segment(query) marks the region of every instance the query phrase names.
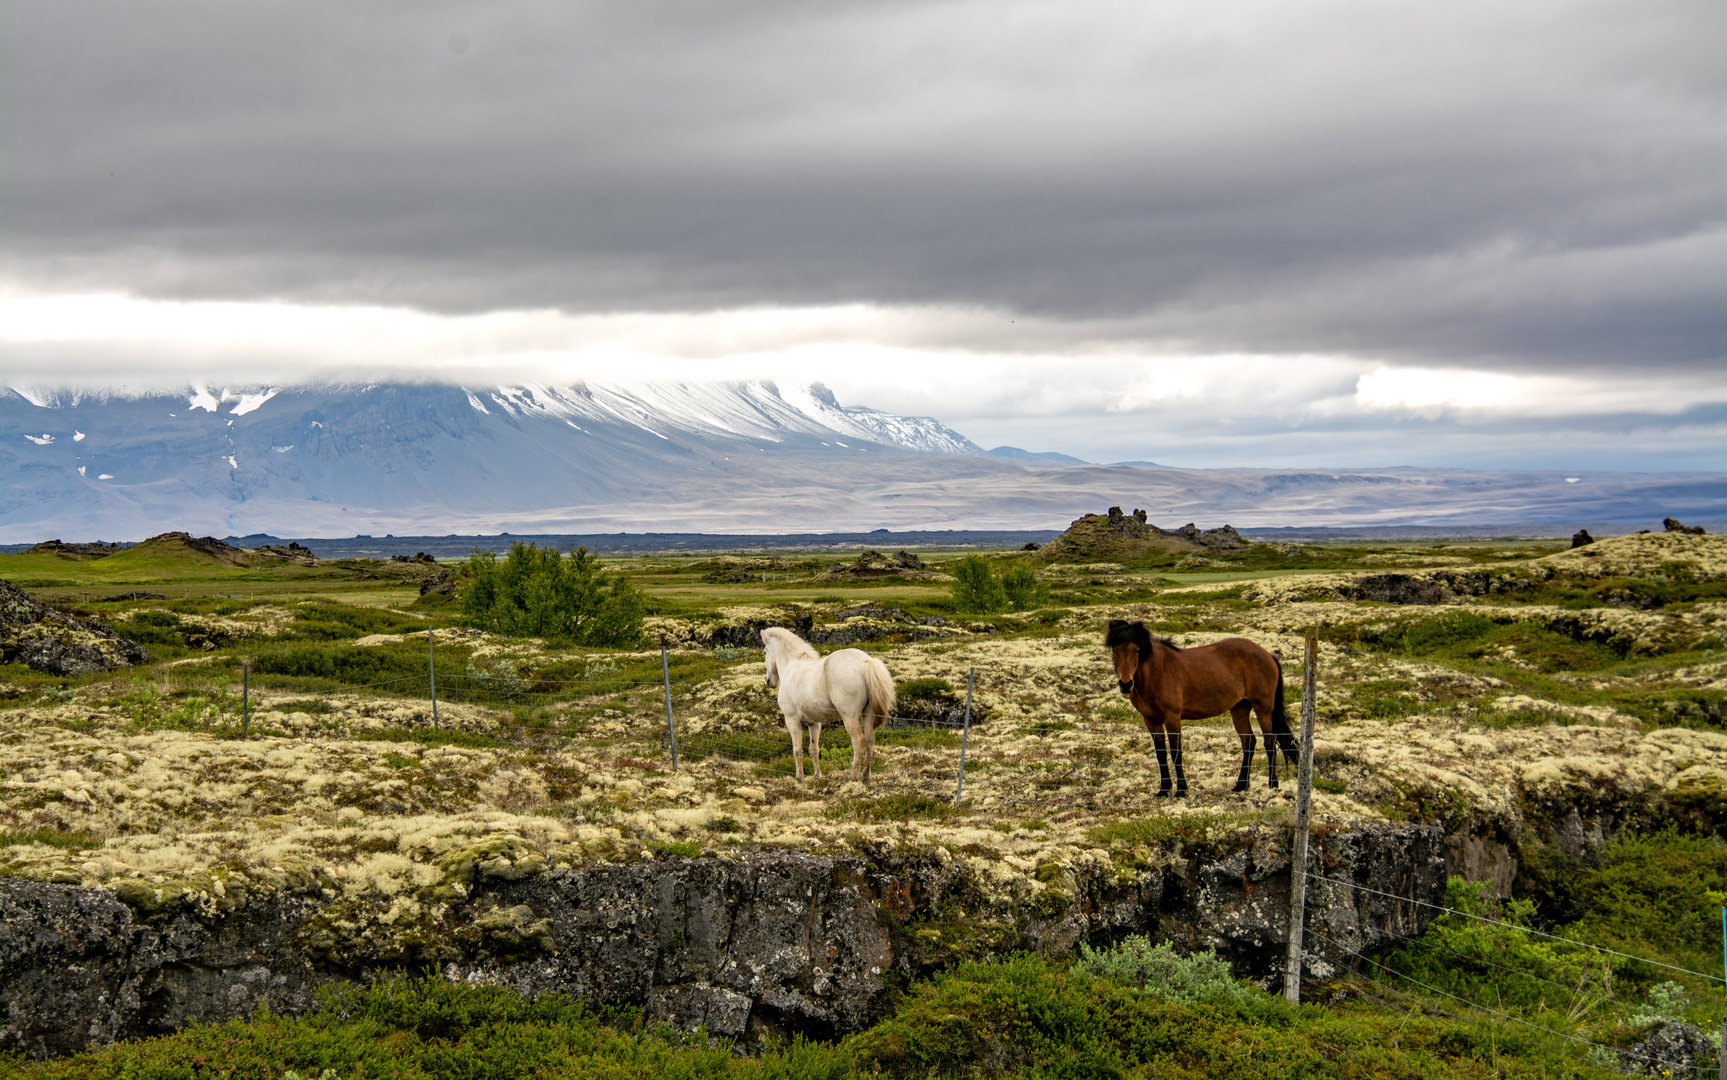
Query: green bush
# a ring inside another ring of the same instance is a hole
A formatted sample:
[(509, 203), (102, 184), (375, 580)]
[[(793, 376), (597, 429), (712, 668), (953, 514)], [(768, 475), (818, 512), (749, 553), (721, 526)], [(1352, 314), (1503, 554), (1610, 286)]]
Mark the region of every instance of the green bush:
[(425, 629), (425, 621), (383, 608), (344, 604), (332, 601), (317, 601), (300, 604), (285, 637), (319, 641), (345, 640), (373, 634), (396, 634)]
[(1444, 992), (1473, 1001), (1490, 1001), (1536, 1011), (1547, 1008), (1573, 1009), (1611, 992), (1616, 966), (1612, 958), (1595, 950), (1539, 938), (1529, 932), (1535, 906), (1532, 901), (1500, 900), (1486, 894), (1490, 884), (1451, 877), (1447, 887), (1447, 905), (1464, 914), (1439, 916), (1422, 935), (1393, 951), (1388, 965), (1398, 972)]
[(507, 987), (479, 987), (427, 978), (389, 980), (321, 992), (321, 1008), (300, 1018), (277, 1017), (263, 1010), (251, 1020), (212, 1025), (191, 1024), (174, 1035), (116, 1043), (100, 1050), (55, 1061), (27, 1063), (10, 1055), (0, 1056), (0, 1080), (94, 1080), (98, 1078), (166, 1080), (224, 1077), (234, 1080), (282, 1080), (287, 1072), (306, 1078), (353, 1077), (503, 1080), (519, 1077), (624, 1078), (629, 1077), (738, 1078), (834, 1080), (855, 1075), (848, 1048), (797, 1041), (756, 1058), (735, 1058), (726, 1042), (711, 1044), (703, 1032), (688, 1034), (642, 1024), (639, 1009), (612, 1012), (587, 1006), (558, 993), (528, 998)]
[(951, 697), (954, 693), (953, 687), (947, 680), (935, 677), (923, 677), (904, 681), (899, 684), (897, 690), (897, 697), (902, 700), (911, 699), (941, 699)]
[[(1717, 971), (1721, 962), (1721, 907), (1727, 904), (1727, 847), (1713, 838), (1668, 831), (1639, 836), (1627, 836), (1600, 849), (1600, 866), (1564, 875), (1554, 883), (1564, 900), (1587, 912), (1563, 931), (1564, 935), (1698, 971)], [(1631, 963), (1627, 974), (1641, 982), (1668, 978), (1661, 970)]]
[(987, 561), (976, 555), (968, 555), (953, 565), (949, 571), (954, 580), (951, 589), (952, 602), (958, 611), (971, 613), (994, 614), (1006, 609), (1008, 598), (1002, 582), (996, 579)]
[(968, 963), (911, 989), (890, 1019), (847, 1041), (860, 1072), (896, 1077), (1011, 1077), (1043, 1080), (1244, 1078), (1347, 1078), (1499, 1080), (1615, 1077), (1617, 1073), (1584, 1065), (1577, 1050), (1557, 1036), (1493, 1020), (1455, 1020), (1412, 1012), (1378, 1012), (1354, 1006), (1293, 1008), (1275, 996), (1244, 991), (1252, 1005), (1217, 998), (1182, 1004), (1020, 955), (993, 963)]
[(371, 684), (400, 679), (425, 678), (427, 674), (427, 653), (423, 642), (419, 644), (390, 644), (373, 647), (334, 647), (309, 644), (292, 644), (257, 655), (253, 667), (253, 671), (264, 674), (316, 679), (347, 685)]
[(1188, 956), (1179, 955), (1168, 942), (1153, 946), (1146, 936), (1132, 935), (1108, 950), (1095, 950), (1083, 942), (1079, 947), (1080, 958), (1072, 965), (1075, 971), (1178, 1003), (1190, 1003), (1218, 999), (1249, 1005), (1256, 1003), (1259, 995), (1232, 977), (1227, 963), (1210, 950)]
[(322, 991), (318, 1010), (290, 1019), (261, 1010), (249, 1021), (187, 1026), (174, 1034), (124, 1041), (87, 1053), (40, 1063), (0, 1054), (0, 1080), (198, 1080), (282, 1080), (288, 1071), (302, 1077), (498, 1080), (517, 1077), (565, 1077), (598, 1080), (656, 1077), (769, 1080), (846, 1080), (853, 1077), (1014, 1077), (1026, 1080), (1258, 1078), (1345, 1078), (1497, 1080), (1610, 1080), (1620, 1074), (1583, 1063), (1576, 1048), (1554, 1035), (1488, 1019), (1459, 1019), (1353, 1005), (1293, 1008), (1271, 995), (1254, 995), (1251, 1007), (1215, 999), (1185, 1005), (1053, 966), (1033, 956), (1014, 955), (999, 963), (966, 963), (932, 981), (909, 986), (890, 1017), (870, 1030), (832, 1043), (794, 1041), (740, 1057), (727, 1042), (646, 1024), (639, 1006), (611, 1011), (586, 1006), (558, 993), (528, 998), (509, 988), (448, 982), (440, 978), (394, 979)]
[(1450, 612), (1439, 615), (1413, 620), (1403, 624), (1396, 643), (1404, 653), (1411, 655), (1428, 655), (1491, 635), (1498, 629), (1498, 625), (1486, 617), (1469, 612)]
[(515, 542), (502, 562), (492, 553), (474, 551), (466, 567), (471, 580), (463, 596), (463, 618), (470, 626), (512, 634), (529, 635), (589, 646), (631, 647), (641, 642), (645, 597), (623, 577), (605, 574), (598, 559), (581, 546), (566, 559), (553, 549)]
[(1032, 610), (1045, 606), (1049, 601), (1049, 587), (1038, 582), (1032, 567), (1021, 563), (1007, 569), (1002, 575), (1001, 584), (1008, 606), (1017, 611)]

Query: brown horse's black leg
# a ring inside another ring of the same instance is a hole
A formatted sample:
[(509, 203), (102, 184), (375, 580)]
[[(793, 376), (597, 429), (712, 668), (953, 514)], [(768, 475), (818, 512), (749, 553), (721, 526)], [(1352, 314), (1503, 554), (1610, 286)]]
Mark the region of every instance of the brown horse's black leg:
[(1272, 733), (1267, 733), (1265, 737), (1265, 745), (1268, 763), (1268, 788), (1275, 789), (1279, 787), (1277, 768), (1278, 736)]
[(1185, 797), (1188, 792), (1188, 788), (1183, 767), (1183, 759), (1182, 736), (1180, 731), (1170, 733), (1169, 740), (1175, 779), (1175, 785), (1174, 796), (1179, 797)]
[(1168, 797), (1171, 793), (1172, 787), (1166, 739), (1164, 732), (1160, 729), (1152, 734), (1155, 751), (1159, 766), (1161, 782), (1159, 790), (1155, 793), (1156, 797)]
[(1160, 772), (1160, 786), (1155, 795), (1160, 798), (1169, 796), (1172, 789), (1171, 777), (1165, 736), (1162, 732), (1152, 735)]
[(1256, 740), (1252, 732), (1240, 734), (1242, 750), (1242, 761), (1237, 782), (1233, 789), (1235, 793), (1248, 791), (1252, 760), (1256, 745)]

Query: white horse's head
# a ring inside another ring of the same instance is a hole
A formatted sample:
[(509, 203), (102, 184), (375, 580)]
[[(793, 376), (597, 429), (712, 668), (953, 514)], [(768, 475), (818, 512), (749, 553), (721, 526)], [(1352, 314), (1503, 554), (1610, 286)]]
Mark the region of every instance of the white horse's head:
[(764, 650), (766, 683), (770, 688), (778, 686), (778, 667), (774, 636), (764, 629), (760, 635)]

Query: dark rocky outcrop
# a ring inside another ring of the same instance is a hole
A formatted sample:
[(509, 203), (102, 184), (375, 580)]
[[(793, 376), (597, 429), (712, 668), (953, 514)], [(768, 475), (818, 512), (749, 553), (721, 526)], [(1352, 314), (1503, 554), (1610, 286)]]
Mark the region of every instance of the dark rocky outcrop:
[(765, 575), (781, 575), (789, 569), (789, 563), (783, 558), (773, 556), (748, 558), (724, 557), (715, 559), (703, 579), (710, 582), (733, 583), (745, 583), (759, 580)]
[(835, 567), (827, 571), (826, 577), (872, 578), (902, 576), (908, 573), (928, 573), (927, 568), (919, 556), (902, 550), (889, 556), (872, 550), (862, 552), (852, 564)]
[[(106, 891), (0, 878), (0, 1048), (38, 1057), (62, 1054), (183, 1025), (246, 1017), (262, 1005), (286, 1015), (311, 1009), (319, 985), (437, 963), (448, 977), (645, 1008), (651, 1018), (732, 1037), (765, 1032), (834, 1035), (862, 1029), (887, 1009), (889, 984), (988, 951), (1024, 947), (1060, 955), (1085, 940), (1097, 946), (1129, 933), (1146, 933), (1188, 949), (1217, 947), (1243, 976), (1278, 977), (1287, 941), (1289, 866), (1286, 842), (1263, 840), (1253, 846), (1187, 850), (1171, 862), (1148, 863), (1149, 851), (1114, 852), (1115, 861), (1039, 866), (1044, 893), (1018, 904), (995, 896), (945, 849), (884, 849), (861, 856), (816, 856), (777, 850), (730, 858), (668, 859), (475, 878), (472, 892), (408, 934), (414, 945), (353, 933), (383, 912), (364, 913), (309, 881), (208, 915), (189, 907), (133, 909)], [(1437, 825), (1372, 824), (1315, 838), (1309, 899), (1307, 976), (1325, 981), (1353, 957), (1421, 933), (1434, 911), (1404, 898), (1438, 904), (1444, 896), (1444, 839)]]
[(184, 531), (172, 531), (154, 536), (142, 542), (137, 547), (180, 548), (217, 559), (227, 563), (240, 564), (244, 562), (245, 549), (238, 548), (212, 536), (194, 537)]
[(1719, 1052), (1708, 1035), (1690, 1023), (1669, 1021), (1656, 1024), (1644, 1039), (1617, 1052), (1621, 1070), (1636, 1075), (1681, 1077), (1715, 1074), (1719, 1061)]
[(70, 676), (113, 670), (145, 661), (148, 657), (142, 646), (118, 636), (110, 626), (91, 620), (80, 619), (37, 600), (11, 583), (0, 579), (0, 662), (25, 664), (34, 669), (51, 675)]
[(1339, 599), (1359, 600), (1406, 605), (1431, 605), (1451, 602), (1464, 597), (1514, 593), (1539, 587), (1540, 582), (1524, 576), (1464, 570), (1433, 570), (1417, 573), (1390, 573), (1362, 575), (1336, 587)]
[[(315, 565), (318, 561), (316, 557), (310, 550), (297, 542), (291, 542), (286, 545), (266, 545), (246, 550), (254, 558), (289, 561), (301, 565)], [(430, 562), (435, 560), (423, 554), (415, 558)], [(412, 561), (404, 556), (395, 556), (396, 561)]]
[(1663, 523), (1665, 531), (1694, 535), (1706, 535), (1703, 526), (1687, 526), (1675, 518), (1669, 517), (1664, 519)]
[(1574, 534), (1571, 540), (1571, 548), (1574, 549), (1592, 544), (1596, 541), (1586, 529), (1581, 529)]
[(1248, 543), (1229, 525), (1201, 531), (1193, 522), (1174, 530), (1165, 530), (1149, 523), (1147, 512), (1141, 508), (1125, 515), (1119, 507), (1110, 507), (1105, 515), (1089, 514), (1074, 521), (1064, 533), (1038, 550), (1039, 558), (1045, 562), (1082, 562), (1143, 557), (1171, 551), (1204, 551), (1219, 553), (1245, 548)]
[(462, 576), (459, 571), (445, 569), (437, 577), (428, 579), (422, 582), (419, 589), (419, 595), (424, 596), (431, 594), (446, 596), (453, 594), (457, 586), (458, 579)]
[(71, 558), (102, 558), (125, 550), (130, 544), (114, 542), (67, 543), (57, 539), (36, 544), (28, 550), (32, 554), (56, 554)]
[(758, 649), (762, 648), (761, 631), (770, 626), (781, 626), (808, 640), (814, 625), (813, 615), (792, 609), (779, 619), (750, 619), (732, 625), (715, 627), (711, 631), (709, 643), (714, 647), (740, 647)]

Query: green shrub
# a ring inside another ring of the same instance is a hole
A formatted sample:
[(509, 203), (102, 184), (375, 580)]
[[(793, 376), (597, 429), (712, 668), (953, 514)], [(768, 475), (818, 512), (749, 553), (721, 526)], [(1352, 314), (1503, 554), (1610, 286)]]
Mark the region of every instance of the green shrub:
[(1002, 583), (994, 575), (987, 561), (976, 555), (968, 555), (953, 565), (949, 571), (954, 580), (951, 589), (952, 602), (959, 612), (991, 614), (1003, 611), (1009, 600)]
[(390, 644), (373, 647), (334, 647), (312, 644), (292, 644), (257, 655), (252, 669), (258, 673), (320, 680), (350, 686), (427, 677), (427, 654), (423, 643), (419, 644)]
[(1493, 620), (1470, 612), (1449, 612), (1441, 615), (1418, 619), (1402, 624), (1396, 642), (1402, 652), (1411, 655), (1428, 655), (1442, 650), (1478, 640), (1495, 632), (1499, 627)]
[(941, 818), (954, 812), (951, 800), (918, 794), (897, 794), (874, 800), (850, 800), (836, 804), (824, 816), (845, 820), (891, 821), (912, 818)]
[(1224, 823), (1224, 815), (1212, 813), (1187, 813), (1171, 815), (1159, 815), (1143, 819), (1115, 821), (1093, 826), (1087, 831), (1087, 835), (1093, 842), (1109, 846), (1168, 846), (1180, 843), (1198, 843), (1206, 840), (1209, 830)]
[(1692, 1004), (1689, 994), (1678, 982), (1665, 981), (1652, 987), (1648, 993), (1645, 1003), (1633, 1011), (1629, 1021), (1635, 1026), (1646, 1027), (1659, 1023), (1683, 1021)]
[(627, 647), (641, 643), (645, 597), (623, 577), (604, 574), (599, 560), (581, 546), (566, 559), (553, 549), (515, 542), (501, 563), (493, 553), (474, 551), (466, 567), (471, 580), (463, 596), (463, 618), (469, 625), (506, 633), (537, 636), (581, 645)]
[(951, 697), (954, 693), (953, 687), (947, 680), (934, 677), (927, 677), (903, 681), (897, 688), (897, 698), (902, 699), (938, 699)]
[(1389, 966), (1398, 972), (1444, 992), (1473, 1001), (1491, 1001), (1532, 1010), (1553, 1006), (1572, 1009), (1594, 996), (1605, 996), (1611, 989), (1616, 969), (1612, 958), (1595, 950), (1539, 938), (1529, 932), (1535, 906), (1532, 901), (1500, 900), (1488, 895), (1489, 884), (1451, 877), (1447, 887), (1447, 905), (1464, 914), (1444, 914), (1430, 924), (1425, 934), (1400, 946), (1391, 954)]
[(344, 604), (334, 601), (321, 600), (302, 603), (295, 612), (294, 619), (287, 630), (286, 637), (317, 641), (345, 640), (373, 634), (395, 634), (425, 629), (425, 621), (385, 608)]
[(611, 1011), (588, 1006), (557, 993), (529, 998), (507, 987), (466, 985), (435, 978), (389, 980), (320, 992), (320, 1009), (300, 1017), (281, 1017), (262, 1010), (252, 1019), (215, 1025), (191, 1024), (172, 1035), (119, 1042), (99, 1050), (55, 1061), (25, 1062), (11, 1055), (0, 1056), (0, 1078), (186, 1080), (201, 1077), (259, 1080), (372, 1077), (501, 1080), (518, 1077), (623, 1078), (628, 1077), (735, 1078), (834, 1080), (854, 1076), (849, 1048), (798, 1041), (755, 1058), (735, 1058), (728, 1043), (643, 1023), (640, 1008)]
[(1254, 1004), (1259, 995), (1231, 976), (1229, 965), (1211, 950), (1186, 956), (1179, 955), (1168, 942), (1153, 946), (1146, 936), (1132, 935), (1108, 950), (1095, 950), (1083, 942), (1079, 947), (1079, 958), (1073, 965), (1073, 970), (1180, 1004), (1219, 999), (1244, 1004)]
[(104, 841), (82, 831), (65, 831), (57, 829), (36, 829), (19, 831), (0, 830), (0, 847), (37, 845), (37, 844), (66, 849), (87, 849), (101, 847)]
[(1002, 574), (1001, 585), (1008, 606), (1016, 611), (1033, 610), (1049, 603), (1049, 586), (1038, 582), (1032, 567), (1022, 563), (1009, 568)]
[[(1563, 931), (1564, 935), (1698, 971), (1717, 971), (1721, 962), (1721, 907), (1727, 904), (1727, 848), (1710, 836), (1693, 836), (1669, 831), (1639, 836), (1627, 836), (1600, 849), (1598, 867), (1557, 875), (1554, 884), (1564, 900), (1587, 913)], [(1661, 970), (1631, 964), (1627, 974), (1646, 982), (1668, 977)]]

